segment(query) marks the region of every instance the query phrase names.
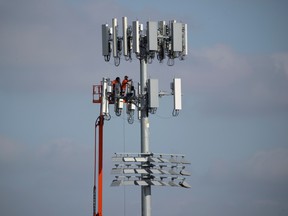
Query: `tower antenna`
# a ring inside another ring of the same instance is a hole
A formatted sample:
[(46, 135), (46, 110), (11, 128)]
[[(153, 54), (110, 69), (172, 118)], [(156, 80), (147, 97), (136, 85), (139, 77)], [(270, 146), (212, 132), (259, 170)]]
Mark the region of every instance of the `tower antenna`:
[[(100, 120), (111, 120), (109, 106), (114, 104), (114, 111), (117, 116), (120, 116), (126, 103), (126, 110), (128, 122), (133, 125), (135, 111), (138, 111), (138, 118), (140, 122), (141, 138), (141, 149), (140, 153), (115, 153), (112, 159), (116, 166), (111, 170), (115, 177), (110, 186), (135, 185), (141, 187), (141, 208), (142, 216), (151, 216), (151, 186), (168, 186), (190, 188), (185, 178), (191, 174), (185, 169), (190, 163), (186, 161), (185, 155), (177, 154), (153, 153), (150, 148), (149, 143), (149, 114), (155, 114), (159, 105), (159, 97), (172, 95), (174, 99), (173, 116), (178, 116), (182, 107), (181, 78), (174, 78), (170, 86), (172, 92), (159, 91), (158, 86), (158, 80), (149, 78), (147, 72), (147, 64), (156, 59), (161, 63), (167, 58), (167, 64), (172, 67), (175, 63), (175, 59), (184, 60), (188, 53), (187, 24), (173, 20), (168, 22), (162, 21), (157, 22), (153, 21), (147, 21), (145, 30), (141, 23), (137, 20), (132, 22), (132, 26), (128, 24), (127, 17), (122, 17), (122, 36), (119, 35), (119, 27), (117, 18), (112, 18), (112, 28), (105, 24), (102, 25), (102, 53), (105, 61), (109, 61), (112, 53), (113, 55), (115, 66), (120, 66), (121, 55), (123, 54), (126, 60), (132, 61), (132, 53), (140, 63), (140, 80), (137, 90), (132, 82), (123, 95), (121, 87), (117, 81), (113, 81), (108, 78), (103, 78), (101, 84), (93, 86), (93, 102), (101, 104), (100, 113)], [(103, 174), (98, 176), (98, 191), (101, 191), (98, 195), (98, 211), (97, 216), (102, 216), (102, 183)], [(99, 142), (99, 154), (102, 153), (102, 136)], [(103, 121), (100, 128), (100, 136), (103, 132)], [(103, 162), (99, 160), (99, 169), (102, 169)], [(98, 158), (102, 158), (101, 154)]]

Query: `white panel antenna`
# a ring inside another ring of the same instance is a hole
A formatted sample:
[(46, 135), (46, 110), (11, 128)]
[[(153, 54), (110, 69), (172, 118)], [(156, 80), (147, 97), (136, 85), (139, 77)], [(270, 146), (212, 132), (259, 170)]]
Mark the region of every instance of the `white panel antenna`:
[(169, 23), (169, 36), (172, 36), (172, 31), (173, 25), (172, 27), (173, 24), (171, 23), (176, 23), (176, 20), (170, 20)]
[(171, 24), (172, 28), (172, 51), (175, 52), (182, 52), (182, 23), (177, 23), (172, 22)]
[(159, 106), (159, 94), (158, 83), (158, 79), (148, 79), (148, 85), (147, 83), (148, 91), (148, 104), (149, 108), (158, 108)]
[(188, 35), (187, 30), (188, 32), (187, 25), (188, 24), (183, 24), (183, 30), (184, 28), (183, 37), (183, 56), (189, 55), (188, 54)]
[(124, 56), (127, 56), (128, 54), (128, 45), (127, 32), (128, 26), (127, 21), (127, 17), (122, 17), (122, 21), (123, 37), (123, 48)]
[(133, 33), (133, 52), (135, 53), (139, 53), (140, 51), (140, 46), (139, 48), (140, 40), (139, 25), (139, 21), (133, 21), (132, 25)]
[(158, 42), (157, 38), (158, 26), (157, 27), (158, 23), (157, 22), (153, 22), (149, 21), (148, 23), (147, 21), (147, 33), (148, 49), (150, 51), (157, 51), (158, 49)]
[(101, 107), (101, 114), (105, 116), (108, 116), (109, 114), (109, 102), (107, 93), (108, 83), (109, 79), (105, 78), (103, 78), (102, 83), (102, 93), (101, 98), (102, 96)]
[(114, 18), (112, 20), (112, 29), (113, 33), (112, 31), (113, 37), (113, 56), (114, 58), (118, 57), (118, 47), (117, 49), (118, 40), (117, 35), (118, 37), (118, 27), (117, 20), (118, 19)]
[(158, 24), (158, 26), (160, 33), (161, 36), (166, 36), (166, 26), (165, 21), (159, 21)]
[(174, 78), (173, 81), (173, 86), (171, 87), (173, 87), (172, 91), (173, 89), (174, 103), (174, 110), (177, 111), (181, 110), (182, 108), (182, 101), (181, 84), (181, 79), (179, 78)]
[(105, 58), (106, 61), (107, 56), (110, 56), (110, 50), (109, 35), (109, 29), (108, 24), (102, 24), (102, 54)]

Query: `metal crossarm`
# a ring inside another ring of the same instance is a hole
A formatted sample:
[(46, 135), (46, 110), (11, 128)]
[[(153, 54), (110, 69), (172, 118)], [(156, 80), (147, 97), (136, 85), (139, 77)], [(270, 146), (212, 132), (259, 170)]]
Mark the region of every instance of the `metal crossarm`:
[(114, 153), (116, 154), (112, 157), (115, 167), (113, 167), (111, 172), (116, 178), (112, 181), (111, 186), (144, 186), (148, 185), (153, 186), (174, 186), (172, 187), (180, 186), (184, 188), (190, 188), (190, 186), (182, 176), (190, 176), (191, 174), (186, 170), (186, 166), (190, 164), (185, 158), (185, 155), (168, 154), (148, 153), (143, 154), (139, 153)]

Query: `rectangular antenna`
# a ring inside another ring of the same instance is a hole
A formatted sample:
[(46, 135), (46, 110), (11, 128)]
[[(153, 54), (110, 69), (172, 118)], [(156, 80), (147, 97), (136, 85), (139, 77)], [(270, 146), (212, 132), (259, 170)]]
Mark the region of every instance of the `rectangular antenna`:
[(107, 92), (108, 82), (107, 84), (107, 79), (105, 78), (103, 78), (102, 83), (102, 92), (101, 99), (102, 97), (101, 104), (101, 114), (104, 115), (109, 114), (109, 102), (107, 98), (108, 98), (106, 92)]
[(118, 34), (117, 30), (118, 26), (117, 24), (117, 20), (118, 19), (114, 18), (112, 20), (112, 29), (113, 33), (112, 31), (113, 37), (113, 57), (117, 57), (118, 56), (117, 41), (118, 43), (117, 34)]
[(184, 48), (183, 53), (183, 55), (186, 55), (184, 56), (188, 55), (188, 35), (187, 30), (188, 32), (187, 28), (187, 24), (183, 24), (184, 31), (183, 38), (183, 50)]
[(179, 78), (174, 78), (173, 81), (173, 87), (174, 103), (174, 110), (181, 110), (182, 108), (182, 100), (181, 96), (182, 98), (181, 89), (181, 79)]
[(166, 36), (166, 26), (165, 21), (159, 21), (158, 24), (158, 28), (159, 26), (160, 33), (162, 36)]
[(182, 23), (171, 22), (173, 23), (171, 23), (172, 31), (172, 51), (177, 52), (179, 51), (182, 52)]
[(148, 46), (148, 50), (151, 51), (157, 51), (158, 49), (157, 35), (158, 29), (157, 22), (153, 22), (149, 21), (148, 23), (147, 21), (147, 34)]
[(140, 40), (139, 27), (139, 21), (134, 21), (132, 22), (133, 34), (133, 52), (135, 53), (139, 53), (140, 51), (139, 42), (140, 44), (139, 38)]
[(102, 55), (104, 56), (108, 56), (109, 54), (109, 29), (108, 24), (102, 24)]
[(122, 21), (123, 35), (123, 44), (124, 56), (127, 56), (128, 54), (128, 50), (127, 35), (127, 17), (122, 17)]
[(158, 79), (148, 79), (148, 85), (147, 83), (148, 91), (148, 104), (149, 108), (158, 108), (159, 106), (159, 96), (158, 83)]

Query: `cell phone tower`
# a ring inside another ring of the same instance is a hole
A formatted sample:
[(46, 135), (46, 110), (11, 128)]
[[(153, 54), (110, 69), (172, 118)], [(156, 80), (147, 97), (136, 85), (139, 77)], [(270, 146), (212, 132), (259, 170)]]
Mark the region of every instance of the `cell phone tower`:
[[(162, 63), (167, 57), (167, 64), (173, 67), (175, 59), (184, 60), (188, 52), (187, 29), (187, 24), (182, 23), (174, 20), (168, 22), (162, 21), (157, 22), (153, 21), (148, 21), (145, 30), (138, 20), (132, 22), (132, 25), (128, 25), (127, 17), (122, 17), (122, 36), (119, 35), (119, 26), (116, 18), (112, 18), (112, 28), (105, 24), (102, 25), (102, 51), (105, 61), (110, 61), (112, 52), (115, 66), (120, 66), (121, 55), (123, 55), (127, 61), (132, 61), (133, 52), (140, 63), (140, 81), (136, 89), (133, 83), (129, 83), (124, 95), (121, 91), (121, 86), (114, 83), (108, 78), (103, 78), (101, 84), (93, 86), (93, 103), (100, 103), (100, 115), (95, 124), (95, 135), (96, 133), (96, 127), (99, 127), (98, 164), (98, 175), (96, 175), (96, 134), (95, 137), (95, 161), (94, 176), (93, 199), (93, 216), (102, 216), (102, 186), (103, 176), (102, 172), (103, 166), (103, 130), (104, 120), (111, 120), (109, 105), (114, 106), (114, 111), (117, 116), (120, 116), (126, 103), (126, 111), (130, 125), (134, 122), (134, 114), (138, 111), (138, 120), (140, 121), (141, 137), (141, 153), (117, 153), (112, 157), (115, 167), (111, 169), (115, 177), (110, 186), (124, 186), (133, 185), (141, 187), (141, 208), (142, 216), (151, 216), (151, 186), (168, 186), (190, 188), (185, 178), (191, 174), (185, 169), (190, 163), (185, 159), (185, 155), (179, 154), (175, 154), (153, 153), (149, 147), (149, 114), (155, 114), (159, 105), (159, 98), (163, 96), (172, 95), (174, 99), (174, 106), (172, 115), (177, 116), (182, 108), (181, 93), (181, 78), (174, 78), (171, 84), (171, 92), (159, 91), (157, 79), (148, 79), (147, 68), (147, 64), (151, 63), (155, 58)], [(96, 214), (96, 178), (98, 181), (98, 211)]]

